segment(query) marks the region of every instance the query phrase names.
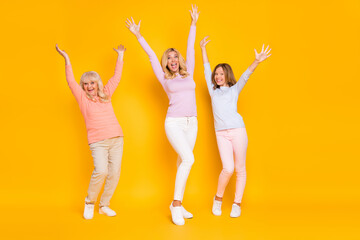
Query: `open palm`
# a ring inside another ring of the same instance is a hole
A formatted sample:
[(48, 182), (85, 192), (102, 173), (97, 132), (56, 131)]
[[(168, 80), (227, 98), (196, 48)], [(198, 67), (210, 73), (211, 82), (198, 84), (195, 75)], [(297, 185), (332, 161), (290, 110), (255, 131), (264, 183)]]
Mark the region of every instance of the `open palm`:
[(260, 53), (257, 52), (255, 48), (255, 57), (257, 61), (261, 62), (265, 60), (272, 55), (270, 53), (271, 51), (271, 49), (269, 49), (269, 44), (265, 50), (264, 49), (264, 45), (263, 43), (262, 49)]
[(192, 10), (189, 10), (190, 12), (193, 23), (196, 24), (197, 21), (199, 17), (199, 14), (197, 5), (193, 6), (192, 4)]
[(140, 33), (140, 27), (141, 19), (138, 24), (138, 26), (135, 22), (131, 16), (131, 20), (128, 18), (126, 21), (126, 26), (132, 33), (136, 35)]

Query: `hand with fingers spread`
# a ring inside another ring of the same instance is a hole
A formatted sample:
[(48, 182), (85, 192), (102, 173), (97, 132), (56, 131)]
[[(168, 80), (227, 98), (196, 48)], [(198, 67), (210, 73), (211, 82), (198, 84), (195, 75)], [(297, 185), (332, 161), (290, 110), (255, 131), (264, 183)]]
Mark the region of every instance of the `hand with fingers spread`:
[(206, 50), (206, 46), (210, 41), (211, 40), (206, 40), (210, 37), (208, 36), (205, 37), (201, 40), (200, 45), (202, 52), (203, 62), (204, 64), (209, 62), (208, 59)]
[(200, 12), (198, 12), (198, 8), (197, 5), (193, 6), (192, 4), (192, 10), (189, 10), (192, 20), (192, 21), (191, 25), (196, 26), (196, 23), (198, 19), (199, 15)]
[(64, 57), (65, 61), (66, 66), (67, 65), (70, 65), (70, 60), (68, 55), (65, 51), (60, 49), (58, 46), (58, 44), (56, 44), (56, 49), (59, 54)]
[(261, 62), (265, 60), (272, 55), (270, 54), (269, 54), (271, 50), (270, 48), (269, 50), (269, 44), (265, 50), (264, 49), (264, 45), (263, 43), (262, 49), (260, 53), (258, 53), (256, 49), (254, 49), (255, 51), (255, 57), (257, 61)]
[(255, 53), (255, 58), (254, 62), (250, 65), (249, 69), (251, 72), (255, 72), (254, 71), (258, 65), (260, 63), (267, 59), (267, 58), (271, 56), (270, 51), (271, 53), (271, 49), (269, 49), (269, 44), (266, 49), (264, 49), (264, 45), (263, 43), (262, 49), (260, 53), (258, 53), (256, 49), (254, 49)]
[(140, 30), (141, 19), (137, 25), (132, 17), (131, 16), (131, 21), (128, 17), (126, 21), (126, 26), (130, 31), (131, 32), (138, 38), (140, 38), (141, 37)]
[(118, 60), (121, 61), (123, 60), (124, 53), (126, 50), (126, 49), (121, 43), (116, 50), (116, 48), (113, 49), (118, 53)]

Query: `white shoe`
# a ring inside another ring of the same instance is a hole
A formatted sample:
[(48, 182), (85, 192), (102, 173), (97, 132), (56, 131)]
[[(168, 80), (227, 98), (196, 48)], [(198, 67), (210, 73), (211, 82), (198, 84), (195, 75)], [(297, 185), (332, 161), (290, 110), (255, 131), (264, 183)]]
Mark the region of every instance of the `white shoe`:
[(86, 219), (92, 219), (94, 214), (94, 204), (87, 204), (85, 203), (84, 211), (83, 216)]
[(215, 197), (213, 201), (212, 213), (216, 216), (220, 216), (222, 213), (221, 207), (222, 203), (222, 201), (215, 200)]
[(172, 203), (171, 202), (170, 209), (173, 223), (177, 225), (184, 225), (185, 223), (185, 221), (183, 217), (182, 208), (181, 206), (174, 207)]
[(181, 205), (183, 217), (187, 219), (189, 219), (193, 218), (193, 214), (189, 212), (182, 206)]
[(104, 214), (111, 217), (116, 216), (116, 212), (108, 207), (104, 206), (104, 207), (99, 208), (99, 212), (100, 214)]
[(230, 217), (231, 217), (235, 218), (240, 216), (241, 212), (241, 209), (239, 205), (238, 207), (238, 205), (234, 203), (232, 206), (232, 211), (231, 209)]

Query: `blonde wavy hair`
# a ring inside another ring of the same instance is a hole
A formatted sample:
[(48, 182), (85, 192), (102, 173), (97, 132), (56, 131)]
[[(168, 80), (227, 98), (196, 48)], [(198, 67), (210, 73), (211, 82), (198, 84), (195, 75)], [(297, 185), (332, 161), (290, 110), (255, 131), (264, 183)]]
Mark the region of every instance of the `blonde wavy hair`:
[(218, 86), (215, 80), (215, 71), (220, 67), (223, 69), (225, 77), (225, 81), (228, 86), (230, 87), (236, 84), (236, 82), (237, 82), (232, 69), (230, 65), (226, 63), (219, 63), (214, 69), (212, 73), (211, 79), (213, 84), (213, 89), (220, 88), (219, 84)]
[(177, 56), (178, 54), (179, 62), (179, 74), (184, 78), (190, 75), (187, 71), (186, 64), (184, 59), (180, 53), (179, 51), (174, 48), (168, 48), (164, 53), (161, 60), (162, 68), (165, 74), (165, 78), (167, 79), (171, 79), (175, 78), (176, 74), (176, 73), (170, 71), (170, 70), (167, 65), (168, 65), (168, 54), (171, 52), (176, 52)]
[[(98, 73), (94, 71), (89, 71), (82, 74), (80, 81), (80, 86), (81, 86), (83, 90), (85, 90), (84, 85), (84, 81), (88, 79), (97, 82), (98, 88), (97, 96), (99, 96), (101, 102), (108, 102), (109, 100), (109, 95), (107, 95), (104, 91), (104, 87), (101, 79)], [(86, 93), (87, 97), (92, 100), (94, 100), (93, 97)]]

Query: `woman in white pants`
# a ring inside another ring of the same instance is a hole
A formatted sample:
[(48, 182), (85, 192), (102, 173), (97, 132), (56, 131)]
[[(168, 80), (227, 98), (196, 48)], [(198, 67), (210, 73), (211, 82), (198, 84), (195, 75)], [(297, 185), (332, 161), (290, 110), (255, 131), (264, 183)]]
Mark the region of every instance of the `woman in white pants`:
[(137, 38), (140, 44), (149, 57), (154, 73), (167, 94), (169, 99), (169, 105), (165, 122), (165, 128), (166, 134), (170, 143), (179, 156), (178, 159), (178, 166), (175, 185), (174, 199), (170, 206), (172, 217), (172, 221), (177, 225), (182, 225), (185, 223), (184, 218), (191, 218), (194, 216), (185, 210), (182, 203), (185, 187), (189, 173), (194, 162), (193, 148), (195, 144), (197, 133), (197, 117), (195, 93), (195, 83), (193, 79), (195, 60), (194, 48), (196, 29), (196, 24), (199, 14), (196, 5), (190, 12), (192, 20), (188, 41), (186, 58), (186, 62), (178, 50), (174, 48), (170, 48), (165, 51), (161, 60), (161, 65), (156, 55), (145, 40), (140, 33), (140, 22), (136, 25), (133, 19), (127, 19), (126, 23), (128, 28)]

